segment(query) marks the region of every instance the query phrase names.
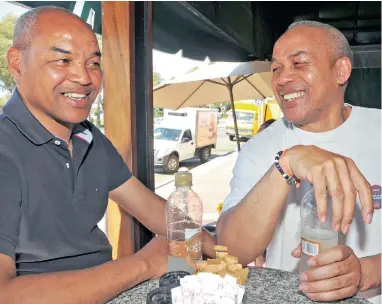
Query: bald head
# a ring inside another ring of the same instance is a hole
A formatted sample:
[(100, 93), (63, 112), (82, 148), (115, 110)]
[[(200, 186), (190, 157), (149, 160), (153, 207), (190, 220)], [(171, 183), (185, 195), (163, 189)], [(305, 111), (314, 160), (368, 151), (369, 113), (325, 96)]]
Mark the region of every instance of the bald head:
[(78, 21), (89, 27), (82, 19), (70, 11), (66, 9), (58, 7), (52, 6), (44, 6), (35, 8), (28, 11), (19, 17), (16, 22), (14, 30), (13, 41), (13, 47), (21, 50), (26, 49), (30, 46), (37, 33), (38, 23), (39, 19), (45, 14), (54, 14), (65, 15), (69, 18), (73, 18)]
[(344, 103), (344, 96), (347, 82), (351, 74), (352, 67), (351, 60), (352, 55), (348, 42), (342, 33), (329, 25), (311, 21), (301, 21), (292, 24), (286, 32), (279, 38), (274, 47), (271, 66), (272, 72), (272, 88), (287, 120), (293, 122), (299, 126), (304, 126), (324, 120), (331, 115), (336, 117), (336, 113), (340, 113)]
[(328, 24), (323, 23), (316, 21), (304, 20), (300, 20), (302, 21), (297, 21), (293, 23), (289, 26), (287, 31), (289, 31), (296, 27), (300, 26), (304, 26), (316, 28), (320, 29), (324, 32), (327, 39), (328, 48), (330, 48), (333, 56), (333, 60), (336, 60), (342, 57), (346, 57), (350, 59), (351, 63), (353, 63), (353, 55), (348, 41), (344, 35), (336, 28)]

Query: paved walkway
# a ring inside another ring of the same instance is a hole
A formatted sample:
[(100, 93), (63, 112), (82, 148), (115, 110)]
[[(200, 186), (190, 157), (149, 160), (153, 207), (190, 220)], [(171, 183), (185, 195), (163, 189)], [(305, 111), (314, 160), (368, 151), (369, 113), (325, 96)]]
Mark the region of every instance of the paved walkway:
[[(232, 175), (232, 170), (237, 157), (236, 151), (222, 156), (218, 157), (189, 171), (193, 174), (193, 189), (200, 197), (203, 203), (203, 224), (213, 222), (217, 220), (219, 215), (216, 208), (221, 201), (222, 203), (230, 191), (229, 183)], [(167, 181), (160, 185), (157, 185), (155, 192), (166, 200), (175, 189), (174, 180), (173, 178), (169, 181)], [(104, 217), (98, 225), (102, 231), (106, 231), (106, 221)]]
[[(189, 171), (193, 174), (193, 189), (200, 197), (203, 203), (204, 214), (203, 215), (203, 224), (217, 220), (218, 214), (216, 208), (219, 203), (224, 201), (224, 200), (230, 191), (229, 183), (232, 175), (232, 170), (238, 154), (234, 152), (214, 159)], [(171, 193), (175, 190), (174, 179), (156, 188), (156, 193), (166, 199), (168, 198)]]

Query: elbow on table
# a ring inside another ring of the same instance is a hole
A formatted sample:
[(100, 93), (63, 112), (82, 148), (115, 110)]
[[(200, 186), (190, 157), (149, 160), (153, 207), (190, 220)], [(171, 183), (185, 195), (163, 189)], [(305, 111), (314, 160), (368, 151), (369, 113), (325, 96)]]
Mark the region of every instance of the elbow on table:
[(218, 222), (216, 228), (217, 245), (222, 245), (228, 247), (229, 254), (238, 257), (239, 261), (242, 265), (246, 265), (254, 261), (254, 255), (251, 248), (250, 243), (247, 242), (242, 238), (233, 233), (225, 223), (225, 218), (221, 217)]

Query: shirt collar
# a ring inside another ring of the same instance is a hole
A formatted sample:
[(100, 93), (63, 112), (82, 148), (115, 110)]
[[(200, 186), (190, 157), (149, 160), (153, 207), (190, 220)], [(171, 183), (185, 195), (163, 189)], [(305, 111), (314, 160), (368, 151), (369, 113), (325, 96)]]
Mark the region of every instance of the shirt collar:
[[(46, 143), (56, 137), (52, 134), (36, 119), (23, 102), (17, 89), (16, 89), (7, 104), (3, 107), (3, 111), (8, 118), (12, 121), (23, 135), (36, 145), (41, 145)], [(79, 124), (76, 124), (73, 130), (73, 135), (85, 141), (89, 144), (92, 142), (93, 137), (87, 122), (83, 122)]]
[(89, 122), (85, 121), (81, 123), (75, 125), (72, 133), (73, 135), (74, 136), (88, 143), (89, 144), (92, 142), (93, 138), (92, 131), (91, 133), (92, 126)]

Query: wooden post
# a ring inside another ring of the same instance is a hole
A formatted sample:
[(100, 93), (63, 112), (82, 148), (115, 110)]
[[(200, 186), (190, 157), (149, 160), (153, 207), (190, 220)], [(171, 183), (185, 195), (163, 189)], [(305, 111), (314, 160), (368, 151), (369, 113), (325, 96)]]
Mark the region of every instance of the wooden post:
[[(135, 120), (135, 61), (134, 16), (134, 2), (130, 1), (114, 1), (108, 2), (104, 1), (102, 5), (103, 58), (104, 68), (104, 111), (105, 131), (106, 135), (112, 142), (118, 150), (134, 174), (137, 172), (136, 152), (134, 149), (136, 141)], [(132, 216), (120, 208), (110, 200), (107, 212), (107, 231), (108, 237), (113, 248), (113, 258), (129, 255), (135, 253), (134, 242), (134, 222)]]

